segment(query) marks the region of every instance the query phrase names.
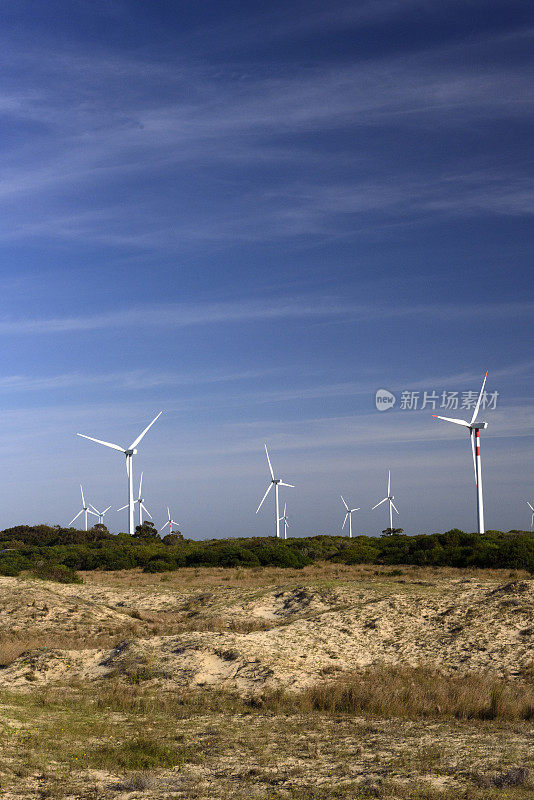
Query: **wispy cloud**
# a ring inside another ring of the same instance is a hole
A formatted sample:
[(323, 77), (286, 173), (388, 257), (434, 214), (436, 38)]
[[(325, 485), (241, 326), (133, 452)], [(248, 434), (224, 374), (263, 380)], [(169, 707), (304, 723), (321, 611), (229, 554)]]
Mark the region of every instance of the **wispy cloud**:
[[(355, 234), (358, 220), (377, 211), (405, 221), (426, 214), (483, 213), (517, 215), (533, 213), (532, 193), (520, 170), (511, 171), (480, 154), (478, 170), (410, 169), (369, 156), (360, 159), (356, 148), (325, 148), (324, 137), (337, 133), (394, 129), (443, 136), (446, 129), (462, 129), (491, 120), (530, 119), (534, 106), (533, 82), (525, 66), (479, 58), (476, 68), (466, 63), (465, 47), (479, 54), (499, 46), (490, 38), (441, 49), (341, 63), (263, 70), (256, 65), (213, 67), (199, 61), (157, 62), (100, 53), (96, 56), (59, 52), (3, 52), (6, 75), (0, 111), (10, 124), (24, 127), (22, 145), (11, 145), (0, 192), (6, 210), (0, 240), (28, 237), (99, 241), (110, 245), (143, 248), (180, 248), (191, 244), (310, 235)], [(169, 174), (180, 175), (178, 198), (187, 197), (180, 214), (130, 188), (132, 179), (165, 180)], [(222, 183), (228, 188), (223, 206), (194, 205), (190, 166), (208, 195)], [(254, 180), (235, 192), (227, 174), (238, 165), (254, 171)], [(378, 5), (365, 2), (341, 17), (365, 17)], [(102, 195), (103, 202), (89, 203), (80, 191), (83, 185)], [(120, 187), (118, 202), (110, 204), (105, 190)], [(10, 59), (32, 76), (31, 85), (22, 78)], [(278, 191), (272, 192), (271, 170), (276, 171)], [(394, 11), (404, 3), (377, 4)], [(322, 17), (318, 6), (308, 18)], [(323, 137), (315, 146), (309, 135)], [(267, 169), (267, 180), (257, 169)]]
[(447, 304), (389, 305), (372, 303), (356, 305), (336, 296), (322, 296), (320, 305), (314, 297), (296, 297), (270, 301), (249, 301), (221, 303), (175, 304), (159, 304), (130, 307), (93, 315), (83, 315), (48, 318), (0, 318), (0, 334), (8, 335), (55, 334), (104, 330), (114, 328), (142, 327), (145, 323), (149, 328), (181, 328), (267, 321), (283, 319), (294, 320), (309, 318), (329, 319), (344, 318), (363, 322), (380, 319), (427, 319), (446, 322), (490, 316), (494, 319), (514, 318), (531, 314), (534, 310), (534, 302), (522, 302), (475, 304), (471, 305)]
[(241, 382), (263, 378), (284, 372), (283, 368), (267, 368), (237, 372), (225, 372), (209, 373), (205, 371), (197, 373), (190, 372), (186, 374), (157, 372), (142, 369), (108, 373), (73, 372), (56, 375), (39, 376), (15, 375), (0, 377), (0, 392), (9, 393), (39, 392), (72, 389), (79, 389), (100, 387), (107, 390), (111, 388), (128, 391), (142, 387), (143, 391), (158, 388), (191, 387)]

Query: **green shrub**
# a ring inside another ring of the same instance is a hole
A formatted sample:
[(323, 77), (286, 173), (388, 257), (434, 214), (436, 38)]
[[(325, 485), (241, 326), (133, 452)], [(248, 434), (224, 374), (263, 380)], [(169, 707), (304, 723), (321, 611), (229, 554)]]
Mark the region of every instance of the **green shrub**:
[(6, 560), (0, 563), (0, 575), (8, 577), (13, 577), (19, 575), (22, 569), (21, 565), (16, 562)]
[(167, 571), (171, 571), (176, 568), (174, 563), (160, 558), (152, 560), (145, 566), (143, 571), (147, 573), (159, 573)]
[(65, 584), (78, 584), (83, 583), (83, 579), (72, 569), (63, 564), (42, 563), (32, 570), (32, 574), (39, 579), (49, 580)]
[(370, 564), (396, 566), (407, 564), (416, 565), (513, 569), (524, 569), (534, 573), (534, 533), (523, 531), (498, 532), (490, 531), (483, 535), (452, 529), (442, 534), (408, 536), (398, 533), (385, 537), (359, 536), (350, 540), (345, 536), (320, 536), (283, 540), (272, 537), (254, 537), (200, 541), (183, 540), (164, 543), (158, 536), (143, 538), (120, 534), (113, 536), (97, 529), (88, 532), (42, 526), (18, 526), (0, 533), (0, 575), (15, 576), (23, 570), (41, 570), (46, 563), (50, 569), (60, 566), (68, 571), (53, 572), (41, 576), (54, 580), (74, 580), (75, 571), (95, 570), (118, 570), (140, 568), (148, 572), (162, 572), (184, 567), (249, 567), (270, 566), (298, 569), (320, 560), (349, 564)]

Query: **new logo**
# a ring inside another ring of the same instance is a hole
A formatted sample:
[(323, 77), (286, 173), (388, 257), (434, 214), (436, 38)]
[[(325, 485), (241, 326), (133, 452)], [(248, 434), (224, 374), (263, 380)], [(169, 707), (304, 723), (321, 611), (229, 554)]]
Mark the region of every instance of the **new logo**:
[(376, 390), (375, 401), (376, 407), (379, 411), (383, 411), (387, 410), (391, 408), (395, 405), (396, 399), (395, 395), (387, 390), (383, 389)]

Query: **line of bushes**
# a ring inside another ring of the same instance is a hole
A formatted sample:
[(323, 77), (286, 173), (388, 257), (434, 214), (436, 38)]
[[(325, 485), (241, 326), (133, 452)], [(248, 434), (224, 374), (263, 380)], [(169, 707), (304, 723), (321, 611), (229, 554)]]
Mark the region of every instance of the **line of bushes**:
[(148, 572), (162, 572), (185, 567), (215, 566), (220, 567), (253, 567), (272, 566), (298, 569), (317, 561), (324, 560), (347, 564), (407, 565), (524, 569), (534, 573), (534, 533), (511, 531), (507, 533), (491, 531), (483, 535), (467, 533), (454, 529), (442, 534), (409, 536), (401, 534), (378, 538), (363, 536), (352, 538), (323, 535), (285, 540), (266, 537), (197, 541), (155, 536), (145, 538), (123, 534), (111, 535), (102, 525), (88, 532), (40, 526), (19, 526), (0, 532), (0, 575), (14, 576), (27, 569), (43, 576), (56, 565), (71, 571), (132, 569), (141, 568)]

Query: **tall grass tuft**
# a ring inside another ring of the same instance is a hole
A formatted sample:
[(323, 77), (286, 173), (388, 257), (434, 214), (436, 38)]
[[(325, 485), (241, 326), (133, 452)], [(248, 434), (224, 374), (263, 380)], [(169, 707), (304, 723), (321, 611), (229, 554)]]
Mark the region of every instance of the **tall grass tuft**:
[(298, 708), (303, 711), (314, 711), (330, 714), (351, 714), (386, 717), (431, 718), (454, 718), (464, 720), (534, 719), (534, 685), (520, 681), (509, 681), (487, 674), (470, 674), (462, 676), (445, 676), (433, 670), (421, 667), (414, 668), (382, 666), (370, 668), (362, 672), (342, 676), (335, 680), (314, 685), (295, 694), (274, 693), (263, 698), (262, 706)]

